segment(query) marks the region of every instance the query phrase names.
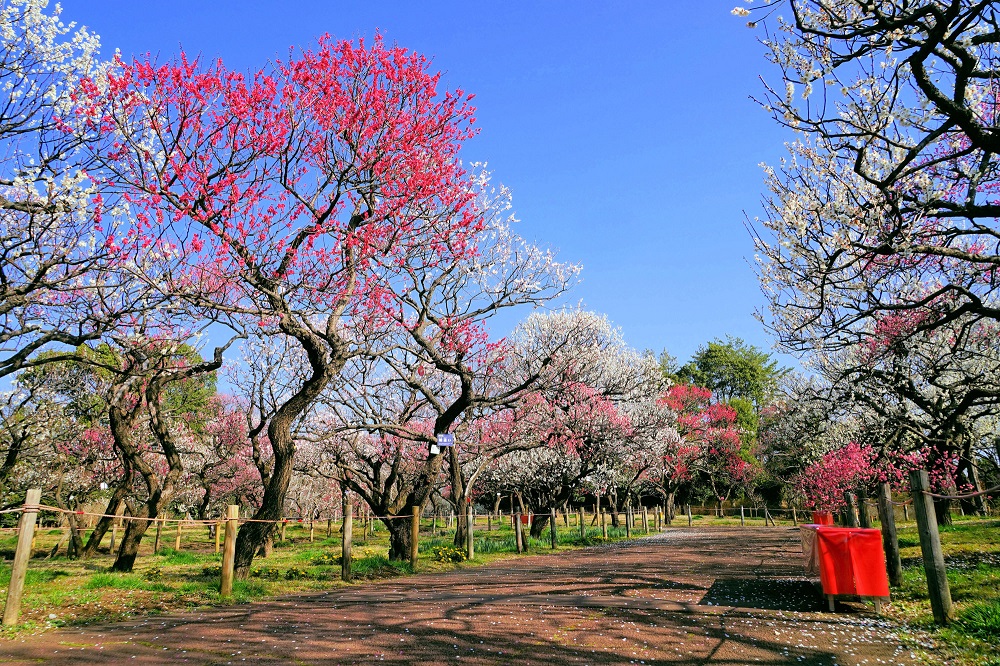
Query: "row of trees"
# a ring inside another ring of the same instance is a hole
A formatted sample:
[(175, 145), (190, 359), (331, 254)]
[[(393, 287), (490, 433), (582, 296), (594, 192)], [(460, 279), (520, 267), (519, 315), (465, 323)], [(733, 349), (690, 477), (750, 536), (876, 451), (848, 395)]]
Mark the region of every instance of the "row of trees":
[[(940, 490), (980, 490), (997, 482), (1000, 349), (996, 333), (1000, 318), (997, 299), (998, 133), (997, 77), (1000, 36), (996, 3), (947, 0), (872, 3), (849, 0), (788, 0), (732, 11), (751, 19), (782, 82), (766, 88), (760, 103), (778, 122), (798, 134), (785, 161), (767, 169), (766, 215), (749, 223), (756, 240), (760, 279), (771, 306), (765, 319), (784, 350), (800, 355), (811, 378), (791, 378), (780, 401), (765, 415), (764, 436), (773, 467), (782, 475), (805, 474), (829, 494), (897, 474), (902, 461), (929, 467)], [(948, 520), (948, 502), (938, 502), (939, 519)], [(968, 510), (983, 510), (980, 499), (965, 503)]]
[[(2, 101), (0, 105), (0, 375), (8, 385), (2, 406), (0, 495), (8, 506), (18, 503), (24, 487), (42, 486), (47, 500), (67, 510), (73, 553), (92, 555), (112, 521), (102, 517), (85, 544), (73, 508), (100, 501), (105, 515), (130, 515), (113, 568), (131, 570), (150, 519), (176, 510), (207, 518), (232, 501), (245, 506), (255, 519), (240, 526), (236, 544), (236, 575), (245, 577), (255, 556), (267, 553), (278, 521), (287, 513), (315, 514), (341, 501), (363, 501), (389, 528), (391, 558), (407, 557), (409, 532), (397, 517), (441, 498), (458, 508), (506, 493), (529, 509), (547, 509), (587, 492), (607, 498), (613, 509), (650, 491), (667, 499), (702, 473), (728, 489), (744, 475), (735, 412), (699, 389), (669, 385), (651, 355), (635, 352), (603, 317), (574, 309), (530, 316), (507, 338), (492, 337), (486, 324), (500, 310), (537, 307), (562, 295), (580, 271), (515, 235), (509, 191), (492, 186), (487, 172), (460, 161), (461, 146), (475, 131), (470, 95), (444, 90), (426, 58), (382, 41), (339, 42), (328, 37), (248, 74), (188, 56), (100, 60), (97, 38), (47, 10), (46, 0), (9, 0), (0, 11)], [(455, 434), (458, 445), (440, 450), (434, 442), (443, 433)], [(459, 511), (458, 541), (464, 538), (464, 511)]]

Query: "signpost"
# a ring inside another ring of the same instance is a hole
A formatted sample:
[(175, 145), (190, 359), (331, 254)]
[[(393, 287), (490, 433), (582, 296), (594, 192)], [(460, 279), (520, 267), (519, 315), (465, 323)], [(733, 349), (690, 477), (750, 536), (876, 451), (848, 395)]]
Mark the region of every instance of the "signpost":
[(449, 447), (454, 446), (454, 434), (447, 433), (437, 434), (437, 445), (440, 447)]

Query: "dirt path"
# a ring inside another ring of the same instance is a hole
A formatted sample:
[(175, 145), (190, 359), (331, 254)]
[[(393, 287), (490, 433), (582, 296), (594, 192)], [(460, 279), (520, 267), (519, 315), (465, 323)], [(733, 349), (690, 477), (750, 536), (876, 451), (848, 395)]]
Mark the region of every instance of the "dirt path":
[(717, 528), (709, 530), (678, 529), (627, 544), (593, 548), (556, 556), (530, 556), (444, 574), (417, 576), (275, 601), (76, 629), (64, 629), (0, 644), (0, 662), (23, 664), (129, 663), (254, 664), (322, 663), (471, 664), (779, 664), (866, 665), (915, 663), (909, 650), (902, 648), (889, 622), (879, 619), (861, 604), (844, 604), (837, 614), (826, 613), (814, 585), (803, 579), (797, 530), (785, 528)]

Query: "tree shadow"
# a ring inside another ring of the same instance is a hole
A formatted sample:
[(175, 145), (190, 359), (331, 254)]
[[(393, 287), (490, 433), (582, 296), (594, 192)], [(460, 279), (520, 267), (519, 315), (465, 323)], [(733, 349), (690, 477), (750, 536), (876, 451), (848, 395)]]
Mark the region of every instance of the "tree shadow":
[(803, 579), (771, 579), (727, 578), (716, 580), (703, 597), (698, 605), (806, 612), (820, 612), (826, 609), (821, 591), (817, 582)]

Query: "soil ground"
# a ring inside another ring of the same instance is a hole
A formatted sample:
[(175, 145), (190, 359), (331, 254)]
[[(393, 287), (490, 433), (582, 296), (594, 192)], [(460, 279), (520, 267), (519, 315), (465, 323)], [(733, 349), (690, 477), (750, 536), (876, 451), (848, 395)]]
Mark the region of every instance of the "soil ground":
[(384, 662), (400, 664), (652, 664), (663, 665), (726, 664), (902, 665), (918, 663), (907, 639), (889, 619), (876, 617), (870, 604), (838, 602), (838, 613), (827, 613), (816, 582), (804, 579), (798, 529), (778, 528), (674, 529), (645, 539), (551, 555), (529, 555), (480, 567), (360, 584), (345, 589), (230, 607), (159, 616), (121, 623), (61, 629), (0, 643), (0, 662), (18, 664), (128, 663), (133, 664), (346, 664)]

